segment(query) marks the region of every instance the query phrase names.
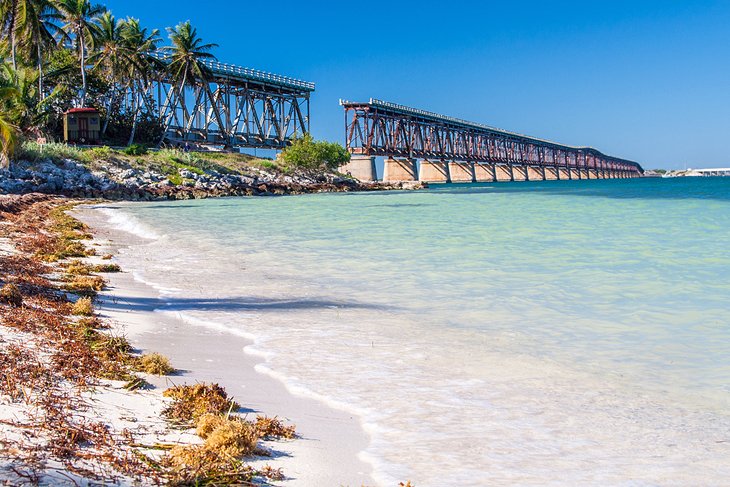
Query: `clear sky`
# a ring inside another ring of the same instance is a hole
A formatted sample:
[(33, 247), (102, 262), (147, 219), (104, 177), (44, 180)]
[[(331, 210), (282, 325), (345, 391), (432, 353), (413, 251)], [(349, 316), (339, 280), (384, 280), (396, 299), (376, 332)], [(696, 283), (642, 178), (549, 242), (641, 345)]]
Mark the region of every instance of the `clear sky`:
[(355, 1), (331, 2), (299, 1), (103, 0), (117, 17), (136, 16), (148, 27), (159, 28), (167, 42), (165, 27), (190, 19), (205, 41), (221, 45), (214, 51), (220, 61), (314, 81), (317, 86), (312, 99), (312, 131), (315, 137), (344, 142), (343, 112), (337, 100), (365, 101), (373, 97), (462, 118), (567, 144), (592, 146), (608, 154), (635, 160), (647, 168), (730, 167), (730, 2), (702, 0), (688, 1), (481, 1)]

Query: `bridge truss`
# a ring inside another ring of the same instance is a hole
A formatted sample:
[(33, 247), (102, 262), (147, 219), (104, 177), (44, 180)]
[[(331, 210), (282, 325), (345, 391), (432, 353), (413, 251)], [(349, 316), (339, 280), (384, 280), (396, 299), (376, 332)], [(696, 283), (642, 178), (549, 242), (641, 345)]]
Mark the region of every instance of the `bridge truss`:
[(389, 158), (423, 159), (427, 161), (460, 161), (465, 163), (490, 165), (495, 181), (498, 166), (506, 168), (514, 181), (514, 169), (524, 173), (524, 179), (529, 179), (529, 173), (542, 175), (542, 179), (548, 179), (546, 171), (560, 179), (561, 173), (565, 178), (612, 177), (637, 176), (644, 172), (638, 163), (605, 155), (591, 147), (572, 147), (495, 128), (375, 99), (365, 103), (340, 101), (345, 110), (346, 148), (355, 156), (385, 156)]
[(148, 111), (158, 116), (165, 130), (165, 139), (172, 141), (189, 141), (205, 144), (220, 144), (230, 147), (241, 147), (283, 149), (294, 138), (310, 131), (310, 96), (316, 87), (313, 83), (213, 61), (203, 62), (213, 75), (208, 82), (192, 85), (173, 82), (167, 75), (159, 75), (140, 90), (144, 93), (140, 101), (145, 104)]

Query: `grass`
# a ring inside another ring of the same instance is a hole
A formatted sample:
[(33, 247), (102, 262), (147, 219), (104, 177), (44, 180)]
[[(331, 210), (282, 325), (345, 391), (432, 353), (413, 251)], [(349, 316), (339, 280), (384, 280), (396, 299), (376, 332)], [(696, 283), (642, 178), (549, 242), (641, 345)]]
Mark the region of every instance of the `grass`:
[(168, 375), (174, 372), (175, 370), (170, 363), (169, 359), (158, 353), (151, 353), (142, 356), (136, 361), (135, 368), (137, 371), (155, 375)]
[(166, 149), (143, 151), (140, 146), (118, 150), (105, 146), (90, 148), (80, 148), (61, 143), (40, 144), (30, 141), (24, 141), (16, 151), (15, 160), (23, 160), (33, 163), (48, 160), (59, 163), (67, 159), (75, 160), (92, 169), (98, 168), (102, 169), (110, 163), (142, 170), (155, 170), (166, 175), (173, 184), (182, 184), (183, 180), (179, 175), (179, 170), (186, 170), (201, 175), (214, 171), (223, 174), (243, 174), (248, 172), (252, 166), (272, 170), (282, 170), (276, 162), (255, 157), (250, 155), (233, 152), (186, 152), (176, 149)]

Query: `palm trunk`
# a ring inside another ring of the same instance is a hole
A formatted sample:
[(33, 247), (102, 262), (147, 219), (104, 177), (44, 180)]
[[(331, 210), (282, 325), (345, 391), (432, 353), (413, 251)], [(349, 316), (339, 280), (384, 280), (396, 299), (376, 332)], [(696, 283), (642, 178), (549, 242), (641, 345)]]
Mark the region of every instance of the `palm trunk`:
[(42, 102), (45, 98), (43, 88), (43, 69), (42, 52), (40, 44), (40, 36), (37, 28), (36, 32), (37, 38), (36, 40), (37, 44), (38, 70), (39, 74), (39, 81), (38, 79), (39, 87), (39, 98)]
[(82, 31), (78, 31), (77, 35), (79, 39), (80, 55), (82, 82), (81, 103), (81, 107), (85, 107), (86, 97), (86, 93), (87, 85), (85, 67), (85, 49), (83, 35)]
[(16, 55), (16, 35), (15, 35), (17, 15), (17, 0), (15, 0), (11, 3), (10, 16), (8, 23), (8, 28), (11, 46), (11, 54), (13, 70), (17, 70)]
[(132, 90), (133, 94), (132, 99), (134, 113), (133, 116), (133, 122), (130, 137), (128, 142), (128, 146), (132, 145), (135, 136), (138, 117), (139, 109), (139, 96), (133, 81), (132, 86)]
[(115, 98), (116, 92), (117, 92), (116, 88), (113, 88), (108, 102), (106, 115), (104, 125), (101, 134), (102, 136), (106, 134), (111, 116), (111, 110), (113, 106)]

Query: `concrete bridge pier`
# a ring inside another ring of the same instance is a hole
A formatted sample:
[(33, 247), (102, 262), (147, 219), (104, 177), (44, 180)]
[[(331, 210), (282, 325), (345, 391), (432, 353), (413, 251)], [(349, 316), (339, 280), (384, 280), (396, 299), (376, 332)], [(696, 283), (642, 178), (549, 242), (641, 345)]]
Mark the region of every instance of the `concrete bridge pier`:
[(545, 180), (544, 169), (542, 172), (539, 168), (532, 166), (527, 166), (526, 168), (529, 181), (538, 181)]
[(514, 181), (529, 181), (529, 176), (527, 166), (521, 165), (514, 165), (513, 168), (513, 173)]
[(570, 171), (567, 167), (559, 167), (557, 168), (559, 176), (558, 179), (563, 180), (568, 180), (572, 179)]
[(416, 172), (416, 159), (399, 159), (387, 158), (384, 163), (384, 172), (383, 181), (386, 182), (411, 181), (416, 181), (418, 176)]
[(551, 166), (549, 166), (544, 168), (545, 176), (545, 180), (559, 180), (560, 178), (560, 173), (557, 167)]
[(582, 168), (584, 169), (580, 169), (582, 177), (582, 179), (590, 179), (590, 177), (589, 170), (586, 168)]
[(375, 181), (377, 177), (375, 162), (375, 156), (369, 156), (353, 155), (348, 163), (340, 167), (339, 171), (344, 174), (348, 174), (361, 181)]
[(449, 166), (445, 161), (431, 161), (423, 159), (419, 164), (419, 180), (424, 182), (443, 183), (451, 181)]
[(496, 181), (514, 181), (512, 169), (510, 166), (500, 165), (495, 165)]
[(569, 167), (568, 170), (569, 175), (569, 179), (581, 179), (579, 170), (578, 169), (573, 167)]
[(466, 162), (457, 162), (455, 161), (448, 164), (448, 169), (451, 176), (451, 182), (455, 183), (460, 182), (464, 183), (469, 182), (476, 182), (474, 163)]
[(495, 165), (484, 164), (476, 163), (474, 166), (474, 170), (475, 178), (476, 182), (492, 182), (496, 181)]

